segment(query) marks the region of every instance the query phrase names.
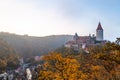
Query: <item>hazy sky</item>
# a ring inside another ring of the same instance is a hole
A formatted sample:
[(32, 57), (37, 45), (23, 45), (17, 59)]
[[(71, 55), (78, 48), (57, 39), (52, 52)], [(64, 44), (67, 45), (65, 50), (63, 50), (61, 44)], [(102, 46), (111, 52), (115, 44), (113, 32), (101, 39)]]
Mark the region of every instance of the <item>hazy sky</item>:
[(116, 37), (120, 37), (120, 0), (0, 0), (0, 31), (14, 33), (23, 35), (26, 34), (33, 36), (45, 36), (49, 35), (68, 34), (72, 34), (72, 36), (75, 32), (79, 33), (77, 34), (82, 36), (86, 35), (89, 35), (89, 33), (94, 34), (96, 33), (96, 29), (99, 21), (100, 21), (104, 30), (104, 38), (112, 41), (116, 39)]

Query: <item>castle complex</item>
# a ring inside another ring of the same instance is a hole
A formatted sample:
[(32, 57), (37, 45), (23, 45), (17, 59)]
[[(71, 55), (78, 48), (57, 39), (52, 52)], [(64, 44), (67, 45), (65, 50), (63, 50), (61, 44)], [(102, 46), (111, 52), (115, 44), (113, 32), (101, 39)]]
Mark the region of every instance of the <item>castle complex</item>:
[(103, 31), (103, 29), (100, 22), (99, 22), (98, 26), (96, 30), (96, 37), (93, 33), (92, 37), (90, 34), (87, 36), (78, 36), (78, 35), (76, 32), (74, 36), (73, 35), (73, 40), (71, 40), (67, 42), (66, 41), (65, 47), (72, 48), (75, 50), (84, 49), (85, 49), (90, 46), (101, 45), (101, 44), (105, 44), (106, 40), (103, 39), (103, 34), (104, 36)]

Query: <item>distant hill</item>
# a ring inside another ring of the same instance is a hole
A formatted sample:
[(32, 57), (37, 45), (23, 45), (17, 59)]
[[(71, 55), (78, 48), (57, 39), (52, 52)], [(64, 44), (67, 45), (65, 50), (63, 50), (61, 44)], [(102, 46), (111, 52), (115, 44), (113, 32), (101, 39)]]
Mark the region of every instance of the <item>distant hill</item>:
[(43, 37), (36, 37), (24, 35), (23, 36), (21, 35), (12, 34), (3, 32), (0, 33), (0, 38), (1, 38), (7, 42), (7, 43), (13, 47), (16, 52), (20, 54), (29, 57), (27, 56), (34, 55), (41, 55), (53, 50), (59, 47), (60, 47), (66, 43), (64, 42), (68, 42), (67, 41), (72, 39), (73, 36), (71, 35), (55, 35)]

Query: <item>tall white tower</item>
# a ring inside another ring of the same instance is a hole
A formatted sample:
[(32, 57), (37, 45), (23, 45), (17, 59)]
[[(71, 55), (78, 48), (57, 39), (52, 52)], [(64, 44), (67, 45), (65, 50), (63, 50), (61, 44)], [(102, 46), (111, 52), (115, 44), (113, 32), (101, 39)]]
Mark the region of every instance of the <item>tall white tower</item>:
[(96, 40), (99, 41), (103, 41), (103, 29), (100, 22), (99, 22), (98, 26), (96, 30)]

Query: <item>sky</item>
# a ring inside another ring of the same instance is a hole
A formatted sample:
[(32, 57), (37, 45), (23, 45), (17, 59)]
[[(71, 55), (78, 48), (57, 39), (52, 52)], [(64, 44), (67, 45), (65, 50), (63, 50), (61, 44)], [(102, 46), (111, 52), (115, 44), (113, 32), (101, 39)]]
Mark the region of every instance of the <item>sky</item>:
[(59, 35), (68, 34), (73, 35), (77, 32), (79, 36), (86, 36), (90, 34), (96, 34), (96, 29), (98, 25), (99, 22), (101, 22), (101, 24), (104, 30), (104, 39), (106, 40), (115, 41), (117, 37), (120, 37), (120, 4), (119, 6), (120, 0), (0, 0), (0, 32), (6, 32), (13, 33), (21, 35), (27, 34), (31, 36), (42, 36), (55, 35)]

